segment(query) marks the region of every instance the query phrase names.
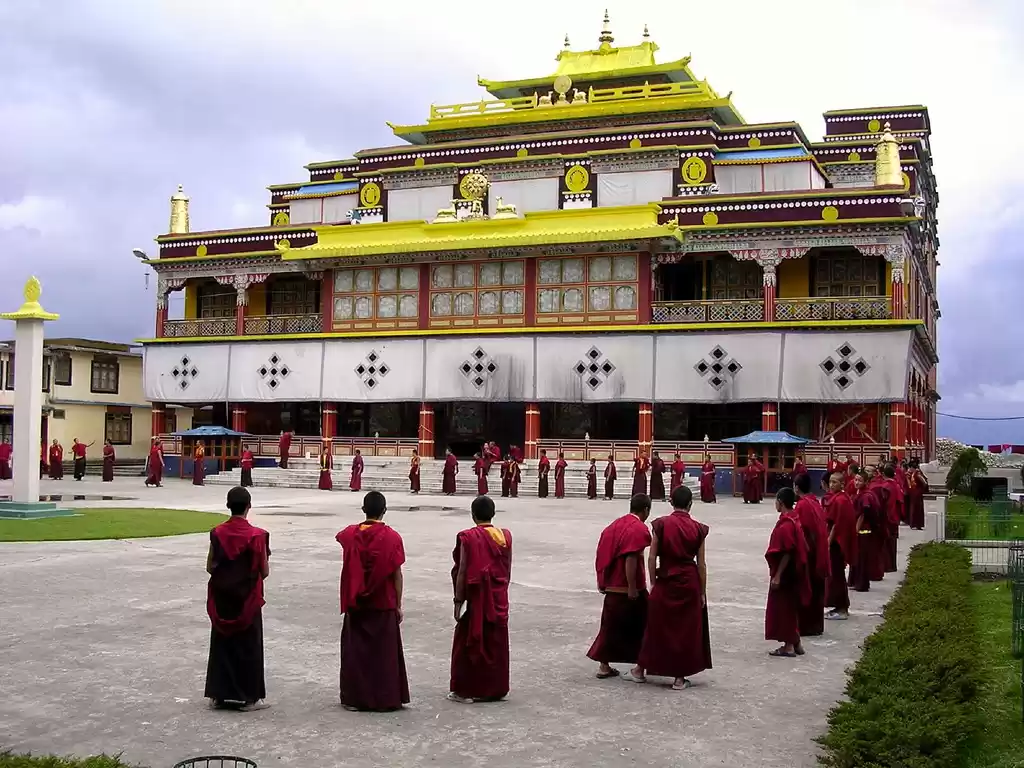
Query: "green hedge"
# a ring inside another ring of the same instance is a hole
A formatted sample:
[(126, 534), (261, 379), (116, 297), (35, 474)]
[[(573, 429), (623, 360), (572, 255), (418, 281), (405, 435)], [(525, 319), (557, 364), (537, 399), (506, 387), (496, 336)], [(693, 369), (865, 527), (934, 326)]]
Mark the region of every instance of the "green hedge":
[(117, 757), (104, 755), (81, 758), (31, 755), (27, 754), (14, 754), (10, 752), (0, 752), (0, 768), (131, 768)]
[(818, 742), (824, 747), (820, 762), (833, 768), (941, 768), (958, 766), (978, 729), (976, 698), (980, 681), (976, 660), (976, 627), (969, 599), (971, 585), (970, 558), (967, 550), (954, 545), (931, 543), (916, 547), (911, 553), (905, 580), (884, 611), (884, 621), (865, 643), (862, 657), (850, 674), (846, 690), (849, 700), (836, 706), (828, 715), (829, 730)]

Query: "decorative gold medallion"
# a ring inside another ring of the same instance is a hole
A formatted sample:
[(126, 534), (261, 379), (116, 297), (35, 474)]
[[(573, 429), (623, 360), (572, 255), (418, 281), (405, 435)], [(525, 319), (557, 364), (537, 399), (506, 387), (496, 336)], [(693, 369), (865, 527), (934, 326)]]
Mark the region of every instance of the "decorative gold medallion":
[(702, 220), (703, 224), (707, 226), (713, 226), (718, 224), (719, 218), (717, 214), (713, 212), (708, 212), (704, 214)]
[(287, 239), (283, 239), (276, 242), (275, 245), (275, 249), (281, 251), (290, 249), (290, 241)]
[(485, 176), (478, 172), (472, 172), (463, 176), (459, 184), (459, 191), (463, 198), (467, 200), (483, 200), (489, 187), (489, 182)]
[(367, 182), (362, 187), (359, 194), (360, 204), (365, 208), (370, 208), (378, 206), (382, 195), (380, 186), (375, 182)]
[(904, 189), (909, 190), (911, 186), (911, 181), (909, 175), (905, 172), (901, 172), (901, 176), (903, 180)]
[(851, 162), (858, 162), (862, 159), (858, 152), (850, 152), (847, 159)]
[(421, 157), (417, 157), (414, 161), (414, 167), (420, 168), (424, 167), (426, 163), (425, 158)]
[(702, 183), (706, 179), (708, 171), (707, 164), (702, 158), (695, 156), (691, 156), (684, 161), (681, 170), (681, 174), (683, 182), (688, 185), (696, 185)]
[(273, 226), (288, 226), (290, 222), (289, 212), (281, 211), (276, 213), (273, 219)]
[(524, 158), (528, 156), (529, 152), (527, 148), (524, 147), (517, 150), (517, 158)]
[(197, 247), (196, 252), (196, 257), (205, 257), (208, 253), (208, 247), (204, 244), (202, 244)]
[(590, 179), (590, 173), (584, 166), (577, 164), (572, 166), (566, 171), (565, 178), (566, 189), (571, 192), (578, 193), (588, 190)]
[(343, 179), (345, 175), (340, 171), (336, 171), (333, 176), (334, 180), (339, 181)]
[(826, 221), (835, 221), (839, 219), (839, 210), (834, 206), (826, 206), (822, 209), (821, 218)]
[(882, 127), (880, 121), (877, 119), (873, 119), (868, 122), (868, 131), (871, 133), (876, 133), (880, 131)]
[(760, 148), (762, 144), (761, 139), (755, 136), (749, 139), (747, 143), (748, 147), (753, 149)]
[(572, 86), (572, 81), (570, 77), (566, 75), (560, 75), (554, 79), (553, 90), (561, 96), (566, 95)]
[(638, 149), (642, 147), (642, 141), (638, 138), (633, 138), (628, 145), (632, 149)]
[(26, 282), (23, 293), (25, 302), (32, 303), (38, 302), (41, 297), (41, 293), (42, 289), (40, 281), (34, 275)]

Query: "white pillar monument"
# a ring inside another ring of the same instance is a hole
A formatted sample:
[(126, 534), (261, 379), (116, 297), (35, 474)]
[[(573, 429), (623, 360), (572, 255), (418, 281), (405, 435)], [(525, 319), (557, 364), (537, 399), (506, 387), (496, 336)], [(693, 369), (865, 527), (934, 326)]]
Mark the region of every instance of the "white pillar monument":
[(39, 302), (42, 289), (38, 279), (32, 276), (24, 287), (24, 304), (16, 311), (0, 314), (0, 319), (15, 321), (15, 375), (14, 420), (14, 490), (11, 503), (0, 505), (0, 517), (33, 517), (67, 513), (52, 509), (55, 505), (40, 505), (39, 460), (41, 445), (44, 322), (59, 319), (57, 314), (46, 312)]

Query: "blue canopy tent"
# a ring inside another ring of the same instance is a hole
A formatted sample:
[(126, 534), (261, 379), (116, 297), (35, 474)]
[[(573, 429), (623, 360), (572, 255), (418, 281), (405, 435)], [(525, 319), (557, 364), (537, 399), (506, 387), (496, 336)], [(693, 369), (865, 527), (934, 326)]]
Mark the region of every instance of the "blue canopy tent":
[(247, 433), (241, 432), (218, 426), (202, 426), (191, 429), (176, 432), (172, 435), (182, 439), (181, 458), (179, 465), (179, 477), (194, 477), (194, 454), (196, 443), (203, 442), (205, 452), (204, 466), (207, 474), (231, 469), (239, 463), (242, 450), (242, 439), (252, 436)]
[[(757, 430), (742, 436), (722, 439), (722, 442), (736, 445), (733, 479), (733, 493), (736, 493), (736, 477), (746, 466), (751, 453), (765, 466), (764, 489), (766, 494), (792, 482), (792, 471), (799, 449), (813, 441), (782, 431), (769, 431)], [(746, 446), (748, 450), (743, 450), (741, 446)]]

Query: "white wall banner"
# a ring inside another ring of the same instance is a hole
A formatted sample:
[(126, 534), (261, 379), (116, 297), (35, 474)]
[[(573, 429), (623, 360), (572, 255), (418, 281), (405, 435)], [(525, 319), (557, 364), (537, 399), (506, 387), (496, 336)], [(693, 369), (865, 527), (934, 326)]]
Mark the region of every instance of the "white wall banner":
[(229, 373), (228, 399), (232, 402), (273, 401), (319, 401), (323, 342), (305, 342), (283, 341), (279, 343), (269, 342), (231, 344), (231, 365)]
[(541, 401), (571, 402), (650, 401), (653, 395), (653, 361), (654, 341), (651, 335), (628, 335), (595, 334), (572, 336), (542, 336), (537, 338), (537, 399)]
[(305, 199), (292, 200), (289, 205), (289, 219), (291, 225), (313, 223), (321, 223), (323, 216), (323, 198), (303, 198)]
[(659, 202), (664, 198), (673, 196), (672, 182), (673, 178), (673, 170), (656, 170), (650, 171), (599, 173), (597, 179), (597, 203), (598, 207), (636, 205)]
[(226, 400), (228, 390), (229, 344), (206, 344), (188, 345), (164, 344), (144, 347), (144, 392), (147, 400), (166, 403), (207, 403), (222, 402)]
[(392, 189), (388, 191), (387, 204), (387, 221), (433, 221), (439, 209), (451, 207), (454, 188), (450, 185), (441, 185), (409, 189)]
[(550, 211), (558, 209), (560, 182), (559, 178), (539, 178), (492, 182), (489, 191), (489, 215), (493, 216), (496, 211), (497, 202), (500, 197), (504, 204), (514, 204), (520, 216), (526, 213), (538, 211)]
[(870, 332), (790, 332), (786, 333), (780, 400), (790, 402), (892, 402), (906, 399), (912, 330)]
[(327, 401), (347, 402), (423, 401), (423, 355), (424, 341), (420, 339), (394, 339), (378, 338), (362, 340), (325, 341), (323, 376), (323, 399)]
[(749, 333), (701, 333), (658, 335), (657, 340), (655, 375), (655, 402), (732, 402), (773, 401), (778, 400), (783, 333)]
[(426, 340), (425, 357), (425, 385), (424, 400), (429, 401), (451, 401), (466, 400), (504, 402), (526, 402), (535, 399), (534, 376), (534, 341), (532, 337), (510, 337), (477, 336), (473, 337), (451, 337)]
[(331, 196), (323, 199), (323, 213), (322, 217), (323, 223), (327, 224), (347, 221), (350, 219), (349, 212), (359, 205), (358, 193)]

